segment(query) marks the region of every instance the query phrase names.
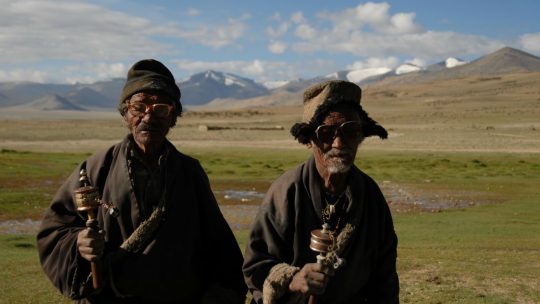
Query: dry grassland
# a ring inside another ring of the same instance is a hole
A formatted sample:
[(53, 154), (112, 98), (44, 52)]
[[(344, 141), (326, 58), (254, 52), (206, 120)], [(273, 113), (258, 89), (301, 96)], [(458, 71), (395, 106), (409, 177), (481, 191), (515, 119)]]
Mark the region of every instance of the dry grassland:
[[(386, 127), (390, 134), (389, 139), (385, 141), (370, 137), (364, 144), (363, 149), (380, 150), (511, 152), (540, 153), (540, 73), (507, 75), (489, 78), (475, 77), (410, 86), (398, 86), (390, 88), (368, 87), (364, 90), (363, 105), (371, 117)], [(287, 106), (244, 110), (230, 110), (186, 112), (168, 137), (179, 147), (206, 147), (214, 149), (222, 147), (257, 147), (303, 149), (291, 137), (288, 130), (292, 124), (301, 120), (302, 107)], [(12, 113), (4, 111), (0, 114), (0, 148), (17, 150), (71, 152), (93, 152), (118, 140), (127, 132), (120, 116), (112, 111), (107, 113), (77, 112)], [(203, 126), (208, 127), (209, 131), (202, 131)]]

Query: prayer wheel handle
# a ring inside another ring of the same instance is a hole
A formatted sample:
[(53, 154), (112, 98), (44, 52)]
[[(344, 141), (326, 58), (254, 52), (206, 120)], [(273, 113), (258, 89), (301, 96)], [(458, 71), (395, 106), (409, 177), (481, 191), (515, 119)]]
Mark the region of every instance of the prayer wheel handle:
[[(322, 264), (326, 257), (326, 254), (332, 250), (334, 245), (334, 240), (332, 236), (332, 231), (330, 230), (330, 226), (326, 223), (324, 223), (321, 229), (312, 230), (311, 235), (310, 245), (310, 249), (314, 251), (320, 253), (316, 256), (318, 264)], [(318, 301), (315, 295), (310, 295), (308, 300), (308, 304), (314, 304)]]
[[(86, 227), (95, 230), (99, 230), (98, 223), (96, 217), (96, 210), (100, 205), (99, 190), (89, 184), (86, 170), (83, 168), (80, 172), (80, 176), (79, 180), (81, 187), (75, 190), (75, 201), (79, 212), (87, 215)], [(95, 262), (91, 262), (92, 279), (93, 287), (96, 290), (100, 289), (101, 285), (100, 286), (101, 281), (97, 266)]]

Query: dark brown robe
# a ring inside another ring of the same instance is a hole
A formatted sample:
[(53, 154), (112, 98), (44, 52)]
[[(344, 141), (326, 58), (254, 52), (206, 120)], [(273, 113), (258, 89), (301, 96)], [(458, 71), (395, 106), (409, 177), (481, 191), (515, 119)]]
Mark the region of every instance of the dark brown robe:
[[(243, 266), (244, 277), (256, 303), (262, 303), (263, 288), (270, 279), (272, 284), (267, 285), (282, 288), (288, 291), (288, 283), (296, 271), (305, 264), (316, 262), (316, 253), (309, 249), (311, 231), (322, 227), (321, 212), (324, 207), (322, 197), (322, 180), (315, 166), (315, 161), (312, 156), (308, 161), (285, 173), (273, 183), (264, 199), (252, 228), (246, 249), (245, 260)], [(347, 303), (398, 303), (399, 285), (396, 269), (397, 238), (393, 226), (392, 218), (387, 204), (378, 186), (372, 179), (354, 166), (347, 177), (346, 201), (344, 208), (348, 215), (347, 223), (355, 227), (352, 237), (341, 255), (346, 261), (345, 265), (338, 269), (335, 274), (329, 281), (324, 295), (318, 298), (318, 304), (330, 303), (334, 304)], [(297, 295), (286, 294), (277, 299), (276, 303), (293, 303)], [(288, 263), (291, 267), (277, 276), (273, 271)], [(282, 280), (288, 276), (288, 280)]]
[[(209, 300), (214, 303), (242, 303), (246, 290), (241, 271), (242, 255), (232, 232), (222, 215), (211, 190), (208, 179), (198, 161), (180, 153), (167, 141), (168, 151), (165, 167), (165, 213), (155, 233), (141, 249), (134, 252), (124, 250), (119, 247), (143, 221), (130, 179), (126, 157), (130, 140), (128, 136), (124, 141), (90, 157), (77, 168), (59, 189), (46, 213), (37, 237), (38, 250), (43, 269), (55, 286), (65, 295), (82, 303), (205, 303), (212, 296), (217, 296), (220, 300)], [(80, 187), (79, 170), (86, 168), (90, 182), (94, 187), (98, 187), (104, 201), (112, 204), (120, 211), (117, 217), (111, 216), (106, 208), (100, 207), (98, 213), (99, 227), (105, 231), (106, 249), (102, 259), (104, 267), (104, 288), (96, 293), (92, 288), (89, 262), (79, 255), (76, 244), (78, 232), (85, 228), (85, 221), (74, 205), (74, 190)], [(236, 296), (237, 302), (229, 301)]]

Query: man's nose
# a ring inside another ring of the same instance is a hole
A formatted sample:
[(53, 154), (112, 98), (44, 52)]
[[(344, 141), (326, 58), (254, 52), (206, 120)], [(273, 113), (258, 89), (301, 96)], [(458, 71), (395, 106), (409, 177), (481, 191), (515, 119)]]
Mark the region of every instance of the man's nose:
[(344, 145), (344, 141), (343, 143), (342, 137), (340, 133), (341, 132), (337, 132), (337, 133), (332, 142), (332, 148), (342, 148)]
[(152, 111), (151, 107), (147, 107), (141, 120), (148, 121), (152, 119), (156, 117), (155, 116), (153, 110)]

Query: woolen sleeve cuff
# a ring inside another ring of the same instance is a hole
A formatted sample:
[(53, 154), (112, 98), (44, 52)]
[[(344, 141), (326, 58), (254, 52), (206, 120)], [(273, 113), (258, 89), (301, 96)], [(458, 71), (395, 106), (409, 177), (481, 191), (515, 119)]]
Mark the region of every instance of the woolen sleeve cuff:
[(289, 295), (285, 297), (289, 292), (289, 285), (293, 277), (301, 268), (284, 263), (280, 263), (271, 268), (268, 275), (263, 284), (263, 304), (271, 304), (276, 303), (280, 299), (285, 301), (280, 301), (280, 303), (290, 304), (297, 303), (303, 303), (305, 299), (303, 295), (299, 294)]

